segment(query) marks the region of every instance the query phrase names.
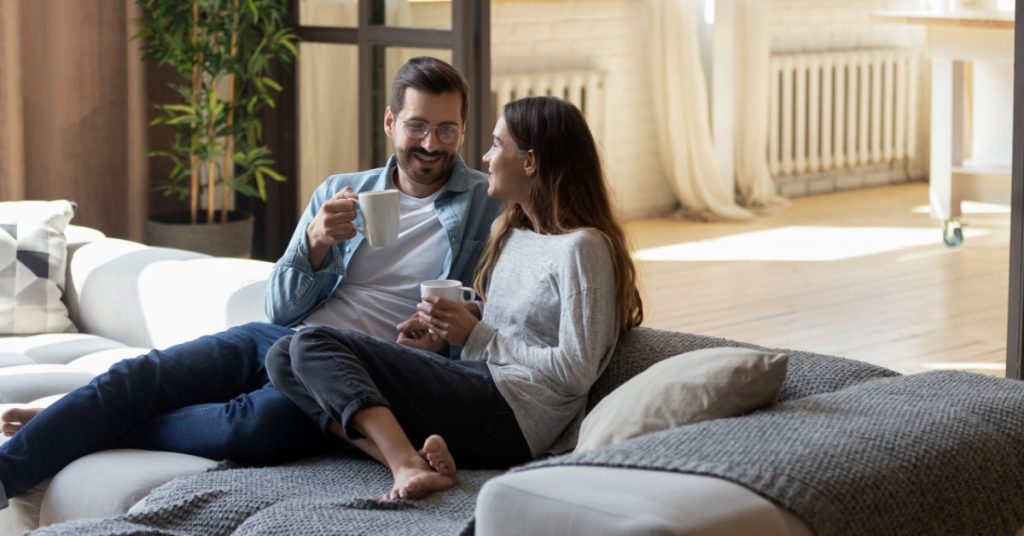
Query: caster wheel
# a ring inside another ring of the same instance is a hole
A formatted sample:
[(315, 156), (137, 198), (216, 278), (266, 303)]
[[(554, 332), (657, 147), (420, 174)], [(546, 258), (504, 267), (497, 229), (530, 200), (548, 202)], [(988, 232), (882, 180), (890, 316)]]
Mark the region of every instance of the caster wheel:
[(955, 220), (948, 220), (944, 223), (943, 234), (943, 241), (946, 246), (952, 248), (960, 247), (964, 241), (961, 223)]

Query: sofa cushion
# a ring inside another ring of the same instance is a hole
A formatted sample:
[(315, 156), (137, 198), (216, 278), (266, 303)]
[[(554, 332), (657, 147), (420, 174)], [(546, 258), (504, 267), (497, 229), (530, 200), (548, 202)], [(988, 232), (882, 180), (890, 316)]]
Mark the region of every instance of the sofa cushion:
[(36, 364), (67, 364), (83, 356), (96, 352), (126, 347), (122, 344), (99, 336), (83, 333), (60, 333), (58, 334), (44, 334), (21, 337), (0, 337), (0, 354), (8, 353), (21, 355)]
[(218, 462), (204, 458), (185, 454), (131, 449), (116, 449), (94, 453), (75, 460), (53, 477), (45, 491), (39, 516), (41, 526), (79, 518), (113, 516), (127, 511), (130, 507), (150, 493), (152, 489), (177, 477), (196, 473), (215, 467)]
[(532, 534), (575, 534), (598, 535), (642, 534), (670, 534), (703, 535), (740, 534), (803, 536), (812, 534), (807, 526), (796, 517), (742, 486), (720, 479), (698, 475), (616, 468), (579, 466), (575, 467), (553, 467), (502, 475), (487, 482), (481, 490), (477, 499), (475, 533), (494, 536)]
[(24, 201), (0, 203), (0, 334), (30, 334), (75, 330), (65, 305), (61, 300), (64, 289), (67, 250), (65, 228), (75, 212), (72, 202), (63, 201)]
[(87, 383), (95, 376), (89, 372), (72, 370), (63, 365), (47, 364), (33, 364), (0, 368), (0, 403), (23, 403), (54, 394), (67, 392)]
[(25, 336), (0, 337), (0, 403), (29, 403), (38, 398), (67, 392), (87, 383), (95, 376), (106, 371), (113, 364), (120, 360), (134, 357), (146, 352), (144, 348), (130, 347), (114, 341), (86, 333), (57, 333)]
[(581, 451), (607, 447), (637, 436), (704, 420), (734, 416), (768, 405), (775, 399), (785, 378), (787, 355), (743, 348), (721, 347), (687, 352), (659, 362), (626, 382), (599, 402), (583, 421), (576, 450)]
[(722, 338), (668, 331), (638, 326), (621, 338), (613, 356), (603, 374), (593, 386), (588, 397), (588, 409), (592, 409), (605, 396), (626, 381), (656, 363), (669, 357), (699, 349), (730, 346), (784, 353), (788, 356), (786, 379), (776, 401), (801, 398), (815, 394), (833, 391), (874, 378), (900, 375), (895, 371), (860, 361), (814, 353), (784, 349), (773, 349)]
[(150, 247), (138, 243), (116, 239), (103, 239), (84, 245), (74, 253), (69, 267), (68, 300), (73, 319), (81, 330), (137, 347), (164, 348), (251, 321), (266, 321), (262, 299), (265, 282), (273, 268), (273, 263), (249, 259), (216, 258), (184, 250)]

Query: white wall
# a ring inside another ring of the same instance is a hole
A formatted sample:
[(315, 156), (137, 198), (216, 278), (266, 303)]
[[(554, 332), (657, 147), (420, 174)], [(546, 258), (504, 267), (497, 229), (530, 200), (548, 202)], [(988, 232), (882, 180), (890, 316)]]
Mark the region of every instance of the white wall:
[(609, 181), (615, 193), (619, 210), (626, 218), (665, 214), (675, 205), (674, 198), (662, 172), (652, 123), (655, 113), (649, 88), (648, 57), (645, 27), (647, 20), (646, 2), (638, 0), (563, 0), (540, 2), (492, 2), (492, 71), (496, 73), (566, 68), (591, 68), (606, 71), (606, 104), (603, 156)]
[[(657, 113), (653, 108), (648, 87), (647, 3), (641, 0), (549, 0), (543, 1), (492, 2), (492, 58), (494, 73), (563, 68), (597, 68), (607, 72), (606, 96), (608, 103), (604, 155), (610, 182), (617, 195), (620, 210), (627, 217), (663, 215), (673, 207), (674, 199), (660, 165), (654, 131), (650, 125)], [(924, 32), (921, 28), (870, 21), (870, 14), (877, 11), (919, 9), (925, 0), (764, 0), (771, 2), (770, 32), (773, 52), (857, 48), (909, 48), (924, 53)], [(908, 171), (909, 179), (926, 175), (929, 92), (927, 62), (922, 60), (918, 72), (918, 154)]]

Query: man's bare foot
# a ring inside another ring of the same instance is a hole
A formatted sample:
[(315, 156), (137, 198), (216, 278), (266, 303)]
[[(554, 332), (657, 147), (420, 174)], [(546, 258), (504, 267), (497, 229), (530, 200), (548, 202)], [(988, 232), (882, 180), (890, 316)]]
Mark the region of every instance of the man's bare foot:
[(0, 421), (2, 421), (2, 433), (7, 436), (12, 436), (28, 423), (33, 418), (45, 409), (43, 408), (13, 408), (4, 412), (0, 417)]
[(443, 476), (454, 477), (456, 473), (456, 466), (453, 458), (444, 439), (438, 435), (431, 435), (425, 441), (423, 446), (418, 452), (427, 462), (431, 468)]
[(394, 477), (394, 484), (392, 489), (380, 498), (386, 500), (409, 499), (421, 498), (434, 492), (448, 489), (454, 486), (454, 479), (435, 471), (418, 455), (405, 466), (397, 468), (393, 471)]

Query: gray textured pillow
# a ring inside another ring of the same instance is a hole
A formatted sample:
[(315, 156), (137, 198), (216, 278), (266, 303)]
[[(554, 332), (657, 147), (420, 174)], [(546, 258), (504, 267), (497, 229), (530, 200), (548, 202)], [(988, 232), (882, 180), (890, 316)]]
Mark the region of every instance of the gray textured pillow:
[(61, 300), (64, 288), (67, 250), (64, 230), (74, 213), (74, 205), (68, 201), (20, 201), (0, 203), (0, 335), (17, 335), (73, 331), (66, 307)]
[(690, 423), (742, 414), (769, 404), (776, 398), (785, 379), (788, 358), (785, 354), (732, 347), (717, 347), (688, 352), (660, 361), (621, 385), (599, 402), (583, 421), (576, 451), (592, 450), (609, 446), (634, 437)]

